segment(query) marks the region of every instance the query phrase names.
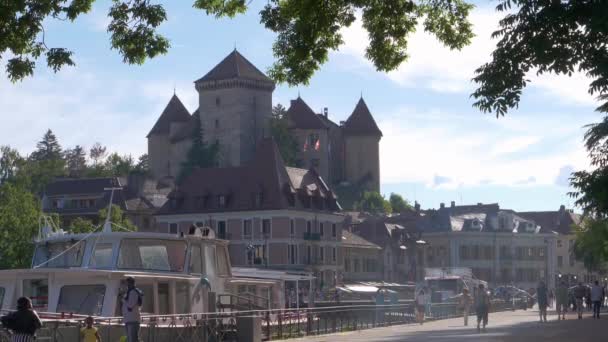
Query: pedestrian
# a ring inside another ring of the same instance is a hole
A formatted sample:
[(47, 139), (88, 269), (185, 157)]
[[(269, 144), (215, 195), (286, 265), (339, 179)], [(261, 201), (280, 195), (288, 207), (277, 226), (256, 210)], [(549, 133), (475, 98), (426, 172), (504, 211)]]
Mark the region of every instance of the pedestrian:
[(127, 277), (127, 290), (122, 299), (122, 306), (123, 320), (125, 324), (126, 334), (128, 342), (139, 342), (139, 336), (141, 317), (140, 309), (143, 303), (143, 293), (136, 286), (134, 277)]
[(479, 284), (477, 293), (475, 297), (475, 304), (477, 320), (477, 331), (480, 332), (480, 324), (483, 323), (483, 330), (485, 331), (486, 327), (488, 323), (488, 315), (490, 307), (490, 299), (488, 294), (483, 284)]
[(578, 315), (578, 319), (582, 319), (583, 313), (583, 300), (584, 298), (587, 294), (587, 290), (585, 286), (580, 282), (579, 283), (573, 290), (576, 304), (576, 310)]
[(600, 286), (598, 281), (596, 280), (591, 288), (590, 293), (590, 298), (592, 302), (593, 308), (593, 317), (599, 319), (600, 317), (600, 312), (601, 304), (603, 297), (603, 288)]
[(36, 312), (33, 309), (31, 299), (27, 297), (22, 297), (17, 300), (17, 310), (7, 315), (0, 318), (0, 321), (3, 327), (10, 330), (12, 334), (11, 338), (11, 342), (34, 342), (36, 339), (36, 331), (42, 327), (42, 323)]
[(83, 342), (101, 342), (101, 338), (99, 334), (98, 330), (94, 325), (94, 321), (93, 317), (90, 316), (85, 319), (85, 327), (81, 329), (80, 334), (82, 339), (80, 340)]
[(463, 309), (464, 326), (468, 326), (468, 319), (470, 314), (471, 298), (468, 288), (464, 288), (462, 294), (461, 301), (461, 305)]
[(548, 295), (548, 291), (546, 286), (544, 282), (540, 281), (537, 290), (536, 288), (537, 301), (539, 310), (540, 322), (547, 322), (547, 317)]
[(420, 289), (415, 299), (416, 305), (416, 321), (421, 325), (423, 324), (425, 315), (426, 305), (426, 300), (427, 298), (424, 289)]
[(548, 303), (549, 307), (553, 308), (554, 306), (555, 294), (553, 289), (551, 289), (549, 290), (548, 299)]
[(563, 280), (556, 290), (556, 308), (558, 316), (558, 321), (560, 318), (565, 321), (565, 314), (567, 310), (569, 299), (569, 292), (566, 284)]

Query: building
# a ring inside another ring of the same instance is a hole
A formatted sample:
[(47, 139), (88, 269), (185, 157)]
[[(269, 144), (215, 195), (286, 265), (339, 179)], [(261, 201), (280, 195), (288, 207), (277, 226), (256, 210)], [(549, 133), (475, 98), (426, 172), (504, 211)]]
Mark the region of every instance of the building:
[(456, 205), (453, 201), (449, 207), (441, 204), (439, 210), (426, 210), (418, 228), (424, 230), (424, 238), (429, 244), (424, 261), (428, 267), (464, 267), (471, 268), (475, 277), (489, 282), (492, 287), (512, 284), (524, 289), (535, 288), (540, 280), (546, 280), (550, 288), (554, 286), (556, 267), (555, 259), (556, 251), (556, 235), (553, 231), (545, 229), (529, 219), (524, 218), (513, 211), (500, 209), (499, 204)]
[[(177, 177), (191, 145), (193, 133), (198, 128), (195, 123), (200, 122), (204, 139), (209, 143), (218, 143), (220, 147), (220, 167), (237, 167), (247, 164), (255, 154), (259, 143), (266, 137), (270, 136), (269, 122), (272, 114), (272, 94), (275, 88), (274, 82), (265, 75), (235, 49), (208, 73), (194, 83), (199, 96), (199, 107), (191, 115), (176, 95), (172, 97), (148, 135), (148, 153), (153, 177), (158, 180)], [(297, 167), (314, 170), (330, 185), (346, 182), (368, 190), (380, 191), (379, 144), (382, 134), (363, 99), (359, 100), (352, 113), (345, 122), (338, 124), (330, 120), (327, 108), (322, 114), (316, 113), (299, 97), (292, 101), (287, 113), (290, 130), (298, 142), (299, 146)]]
[(342, 283), (346, 284), (364, 281), (378, 281), (383, 279), (382, 257), (383, 253), (382, 248), (376, 244), (364, 239), (358, 235), (346, 229), (342, 231), (342, 241), (341, 245), (343, 258), (343, 272)]
[(575, 213), (571, 210), (567, 210), (563, 204), (558, 210), (552, 211), (520, 212), (519, 215), (528, 219), (533, 220), (545, 230), (549, 231), (553, 231), (557, 233), (556, 244), (556, 251), (555, 260), (557, 281), (564, 280), (570, 284), (576, 284), (578, 281), (589, 282), (596, 280), (602, 280), (602, 274), (597, 271), (591, 271), (586, 269), (584, 263), (576, 259), (573, 250), (576, 237), (574, 227), (581, 223), (581, 216)]
[(341, 276), (342, 263), (340, 248), (344, 216), (337, 213), (340, 209), (336, 196), (314, 169), (307, 170), (285, 166), (274, 140), (268, 138), (260, 141), (253, 159), (241, 166), (197, 169), (182, 182), (169, 196), (169, 200), (157, 213), (157, 230), (173, 234), (187, 233), (193, 224), (212, 227), (220, 238), (230, 241), (229, 249), (232, 265), (243, 266), (312, 272), (315, 276), (317, 289), (333, 286)]
[[(47, 185), (42, 197), (42, 205), (44, 213), (54, 213), (59, 215), (64, 226), (68, 226), (77, 216), (91, 221), (95, 224), (99, 223), (99, 211), (108, 208), (111, 197), (113, 204), (121, 208), (124, 214), (133, 223), (142, 229), (151, 229), (155, 224), (153, 215), (155, 211), (166, 202), (166, 197), (171, 188), (157, 188), (157, 182), (145, 178), (145, 176), (137, 173), (131, 173), (129, 177), (85, 178), (59, 178)], [(115, 189), (112, 197), (110, 189)]]

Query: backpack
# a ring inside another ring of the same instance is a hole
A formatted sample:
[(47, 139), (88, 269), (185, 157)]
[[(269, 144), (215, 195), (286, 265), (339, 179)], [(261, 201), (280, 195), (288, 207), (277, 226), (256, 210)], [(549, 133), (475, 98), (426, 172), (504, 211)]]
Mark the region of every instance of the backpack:
[(135, 291), (138, 297), (137, 298), (137, 305), (141, 307), (143, 304), (143, 292), (137, 288), (135, 288), (128, 291), (130, 292), (127, 294), (127, 298), (129, 296), (131, 291)]

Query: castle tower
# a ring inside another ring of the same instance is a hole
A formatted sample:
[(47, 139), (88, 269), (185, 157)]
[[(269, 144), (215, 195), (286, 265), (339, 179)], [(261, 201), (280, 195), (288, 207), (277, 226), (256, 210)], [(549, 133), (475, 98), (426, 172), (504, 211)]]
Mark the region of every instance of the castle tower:
[(180, 137), (191, 137), (191, 129), (192, 117), (178, 97), (174, 94), (153, 127), (147, 136), (148, 142), (148, 152), (150, 169), (153, 177), (157, 179), (165, 177), (171, 177), (175, 178), (179, 173), (180, 167), (185, 157), (185, 151), (187, 152), (188, 146), (182, 147), (178, 142), (184, 140), (185, 144), (189, 143), (183, 139), (177, 139)]
[(215, 67), (204, 76), (195, 82), (196, 89), (199, 93), (199, 111), (204, 139), (210, 143), (218, 142), (220, 146), (220, 166), (239, 166), (252, 159), (259, 141), (270, 134), (269, 129), (269, 121), (272, 111), (272, 93), (275, 87), (275, 83), (259, 70), (235, 49)]
[(357, 104), (353, 112), (343, 125), (344, 147), (344, 166), (345, 180), (353, 184), (358, 184), (368, 190), (380, 192), (380, 175), (379, 144), (382, 134), (362, 97)]

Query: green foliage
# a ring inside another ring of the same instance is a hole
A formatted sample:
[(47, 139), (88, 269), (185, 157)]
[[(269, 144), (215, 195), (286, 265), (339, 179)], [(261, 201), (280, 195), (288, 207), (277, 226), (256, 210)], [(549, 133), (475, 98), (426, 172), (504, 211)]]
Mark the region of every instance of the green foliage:
[(287, 166), (296, 166), (296, 157), (298, 150), (298, 143), (296, 139), (289, 130), (288, 120), (285, 107), (278, 103), (272, 110), (272, 117), (270, 121), (270, 128), (272, 136), (277, 144), (282, 157)]
[(81, 217), (76, 217), (75, 219), (71, 221), (69, 226), (67, 228), (69, 232), (76, 234), (83, 233), (89, 233), (94, 231), (95, 230), (95, 226), (92, 221), (85, 219)]
[(551, 73), (570, 75), (577, 70), (584, 73), (593, 80), (589, 86), (589, 94), (599, 94), (603, 103), (597, 110), (606, 113), (608, 106), (606, 94), (608, 90), (608, 55), (606, 51), (605, 42), (608, 35), (608, 27), (605, 23), (608, 10), (608, 1), (541, 1), (519, 0), (500, 0), (497, 9), (506, 15), (500, 22), (500, 27), (492, 36), (500, 39), (490, 62), (477, 69), (474, 80), (480, 87), (471, 95), (477, 100), (474, 105), (485, 112), (494, 112), (497, 116), (506, 114), (509, 109), (517, 107), (523, 90), (529, 82), (526, 78), (528, 72), (534, 71), (538, 74)]
[(604, 219), (599, 219), (587, 218), (577, 227), (576, 236), (576, 240), (573, 252), (578, 260), (582, 260), (586, 268), (590, 271), (599, 271), (603, 262), (608, 260), (608, 220)]
[(0, 269), (13, 268), (24, 268), (29, 267), (31, 261), (33, 249), (32, 240), (38, 232), (38, 221), (40, 214), (39, 204), (35, 196), (24, 187), (8, 182), (0, 185)]
[(402, 213), (406, 211), (411, 210), (412, 208), (411, 204), (400, 195), (392, 192), (389, 198), (389, 202), (391, 206), (393, 212), (398, 213)]
[(363, 193), (360, 201), (356, 202), (354, 206), (355, 210), (357, 210), (371, 213), (372, 214), (388, 214), (392, 213), (391, 203), (388, 201), (380, 194), (377, 192), (367, 191)]
[[(137, 231), (137, 227), (125, 216), (123, 212), (119, 206), (113, 204), (112, 206), (110, 219), (113, 223), (122, 228), (131, 231)], [(99, 210), (99, 222), (103, 223), (106, 219), (107, 215), (107, 208)], [(114, 226), (112, 230), (117, 230)]]
[(25, 161), (16, 149), (13, 149), (9, 146), (0, 146), (0, 185), (9, 180), (14, 179), (14, 178), (22, 167)]
[[(276, 60), (269, 73), (277, 81), (292, 84), (306, 84), (312, 76), (328, 59), (329, 52), (337, 50), (343, 43), (341, 30), (352, 25), (359, 11), (362, 15), (362, 22), (371, 39), (366, 51), (366, 55), (374, 64), (378, 70), (387, 71), (395, 69), (407, 59), (408, 36), (414, 32), (418, 23), (422, 23), (424, 30), (435, 35), (439, 40), (451, 49), (459, 49), (468, 44), (473, 36), (471, 25), (467, 19), (472, 6), (463, 0), (269, 0), (260, 14), (261, 23), (276, 34), (273, 50)], [(55, 19), (73, 21), (82, 14), (89, 12), (95, 0), (31, 0), (27, 1), (5, 1), (0, 4), (0, 59), (6, 54), (12, 57), (6, 63), (8, 77), (13, 81), (18, 81), (33, 74), (37, 59), (45, 58), (49, 68), (56, 72), (66, 65), (74, 65), (73, 52), (61, 47), (48, 47), (45, 42), (44, 25)], [(162, 4), (152, 4), (150, 0), (113, 0), (108, 12), (111, 47), (119, 52), (126, 64), (142, 64), (148, 59), (166, 53), (170, 46), (169, 41), (157, 32), (160, 25), (168, 19)], [(193, 6), (217, 18), (232, 17), (246, 12), (251, 1), (237, 0), (193, 0)]]
[(217, 166), (219, 161), (219, 146), (217, 143), (207, 144), (204, 140), (202, 128), (199, 115), (195, 115), (195, 121), (194, 128), (192, 132), (193, 143), (187, 155), (186, 161), (182, 163), (180, 175), (178, 175), (178, 182), (180, 182), (188, 176), (196, 168), (205, 168)]
[(77, 177), (83, 174), (87, 167), (86, 152), (82, 146), (76, 145), (73, 149), (69, 149), (65, 151), (65, 156), (68, 172), (71, 177)]
[(149, 163), (149, 158), (148, 154), (144, 154), (139, 157), (139, 158), (137, 163), (134, 169), (134, 171), (144, 174), (149, 174), (150, 170)]
[(117, 153), (113, 153), (108, 156), (105, 162), (105, 170), (108, 176), (113, 176), (115, 177), (127, 175), (136, 168), (132, 156), (128, 155), (121, 156)]

